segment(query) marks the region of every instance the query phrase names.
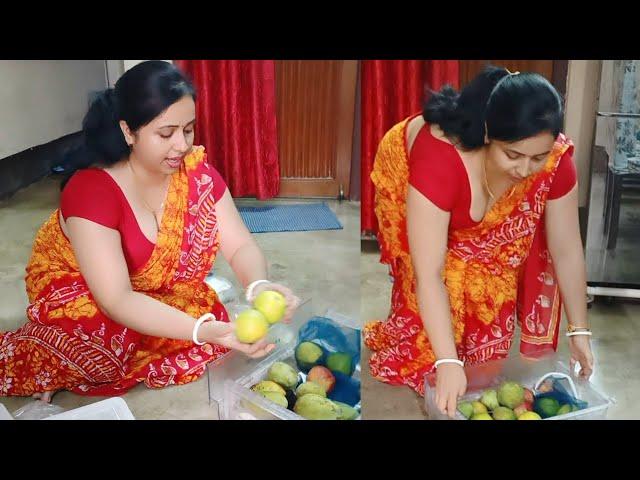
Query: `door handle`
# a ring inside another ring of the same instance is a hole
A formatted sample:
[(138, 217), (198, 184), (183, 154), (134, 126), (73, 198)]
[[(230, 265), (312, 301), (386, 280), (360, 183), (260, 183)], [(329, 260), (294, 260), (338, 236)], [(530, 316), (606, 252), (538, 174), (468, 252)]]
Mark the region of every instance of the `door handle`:
[(600, 117), (604, 117), (625, 118), (640, 118), (640, 113), (628, 113), (608, 112), (597, 112), (596, 115)]

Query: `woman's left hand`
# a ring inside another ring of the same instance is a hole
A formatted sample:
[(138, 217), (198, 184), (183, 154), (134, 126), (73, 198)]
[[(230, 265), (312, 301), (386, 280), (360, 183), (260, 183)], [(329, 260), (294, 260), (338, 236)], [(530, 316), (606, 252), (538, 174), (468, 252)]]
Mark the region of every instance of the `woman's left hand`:
[(289, 324), (296, 310), (300, 303), (300, 299), (287, 287), (277, 283), (271, 282), (257, 284), (253, 290), (251, 298), (248, 299), (251, 304), (260, 292), (270, 290), (280, 292), (285, 297), (286, 305), (287, 305), (284, 316), (282, 321)]
[(586, 379), (590, 377), (593, 371), (594, 359), (591, 348), (590, 340), (590, 336), (584, 335), (577, 335), (569, 337), (569, 346), (571, 354), (570, 361), (570, 368), (571, 372), (575, 372), (575, 366), (576, 362), (580, 364), (580, 376)]

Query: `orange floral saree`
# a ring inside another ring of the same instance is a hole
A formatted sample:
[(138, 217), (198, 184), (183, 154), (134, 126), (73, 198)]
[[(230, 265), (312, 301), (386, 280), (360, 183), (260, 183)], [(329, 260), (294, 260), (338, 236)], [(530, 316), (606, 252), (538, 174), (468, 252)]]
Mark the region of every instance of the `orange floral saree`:
[[(60, 228), (58, 208), (38, 231), (27, 268), (26, 284), (29, 301), (26, 324), (14, 332), (0, 333), (0, 395), (26, 396), (38, 392), (64, 390), (86, 395), (120, 395), (141, 381), (150, 389), (191, 382), (203, 374), (207, 364), (227, 352), (227, 348), (210, 344), (199, 346), (190, 341), (175, 340), (142, 335), (115, 322), (100, 311), (81, 275), (69, 241)], [(181, 310), (195, 318), (210, 311), (219, 319), (228, 321), (227, 313), (214, 291), (203, 281), (213, 264), (219, 245), (212, 177), (203, 147), (194, 147), (179, 170), (172, 177), (155, 248), (148, 262), (130, 275), (133, 289)]]
[[(561, 312), (560, 295), (544, 233), (544, 212), (547, 196), (560, 159), (566, 154), (571, 155), (573, 147), (569, 140), (560, 134), (542, 170), (516, 185), (496, 201), (478, 225), (449, 232), (447, 254), (442, 276), (449, 295), (453, 331), (459, 357), (469, 365), (506, 357), (512, 343), (516, 319), (521, 327), (520, 351), (524, 356), (535, 357), (556, 349)], [(409, 251), (406, 224), (406, 201), (409, 173), (409, 167), (405, 136), (409, 119), (405, 119), (386, 133), (378, 148), (371, 177), (376, 188), (375, 211), (379, 224), (378, 238), (381, 250), (381, 262), (388, 264), (394, 281), (388, 321), (367, 323), (364, 334), (365, 343), (372, 352), (370, 363), (371, 374), (379, 380), (396, 385), (407, 385), (424, 396), (424, 375), (433, 371), (435, 358), (418, 311), (414, 274)]]

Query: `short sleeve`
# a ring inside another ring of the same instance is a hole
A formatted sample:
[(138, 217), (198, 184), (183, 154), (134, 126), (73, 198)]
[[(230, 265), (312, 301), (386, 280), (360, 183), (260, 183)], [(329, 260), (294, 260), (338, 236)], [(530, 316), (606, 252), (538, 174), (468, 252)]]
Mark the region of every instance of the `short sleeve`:
[(409, 183), (443, 211), (451, 212), (454, 208), (458, 194), (457, 188), (460, 184), (458, 177), (459, 171), (455, 158), (448, 149), (442, 147), (450, 146), (442, 142), (442, 146), (434, 144), (426, 133), (426, 125), (417, 136), (410, 152), (409, 167)]
[(573, 188), (577, 182), (577, 172), (573, 158), (568, 152), (562, 156), (559, 162), (555, 176), (549, 192), (548, 199), (557, 199), (562, 197), (568, 193)]
[(220, 174), (217, 169), (210, 165), (210, 167), (212, 174), (213, 188), (213, 192), (214, 198), (216, 202), (220, 200), (224, 194), (227, 188), (226, 183)]
[(97, 169), (86, 169), (79, 171), (72, 176), (63, 190), (61, 196), (60, 207), (62, 215), (65, 220), (70, 217), (78, 217), (86, 219), (112, 229), (117, 229), (120, 223), (122, 211), (116, 185), (107, 172)]

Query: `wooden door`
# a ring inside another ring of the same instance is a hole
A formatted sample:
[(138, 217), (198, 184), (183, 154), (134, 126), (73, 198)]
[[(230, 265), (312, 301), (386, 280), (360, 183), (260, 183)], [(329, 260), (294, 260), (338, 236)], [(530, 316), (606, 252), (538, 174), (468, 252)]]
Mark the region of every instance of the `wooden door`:
[(341, 193), (348, 198), (354, 125), (357, 61), (333, 60), (276, 60), (276, 99), (281, 183), (279, 197), (338, 197)]

